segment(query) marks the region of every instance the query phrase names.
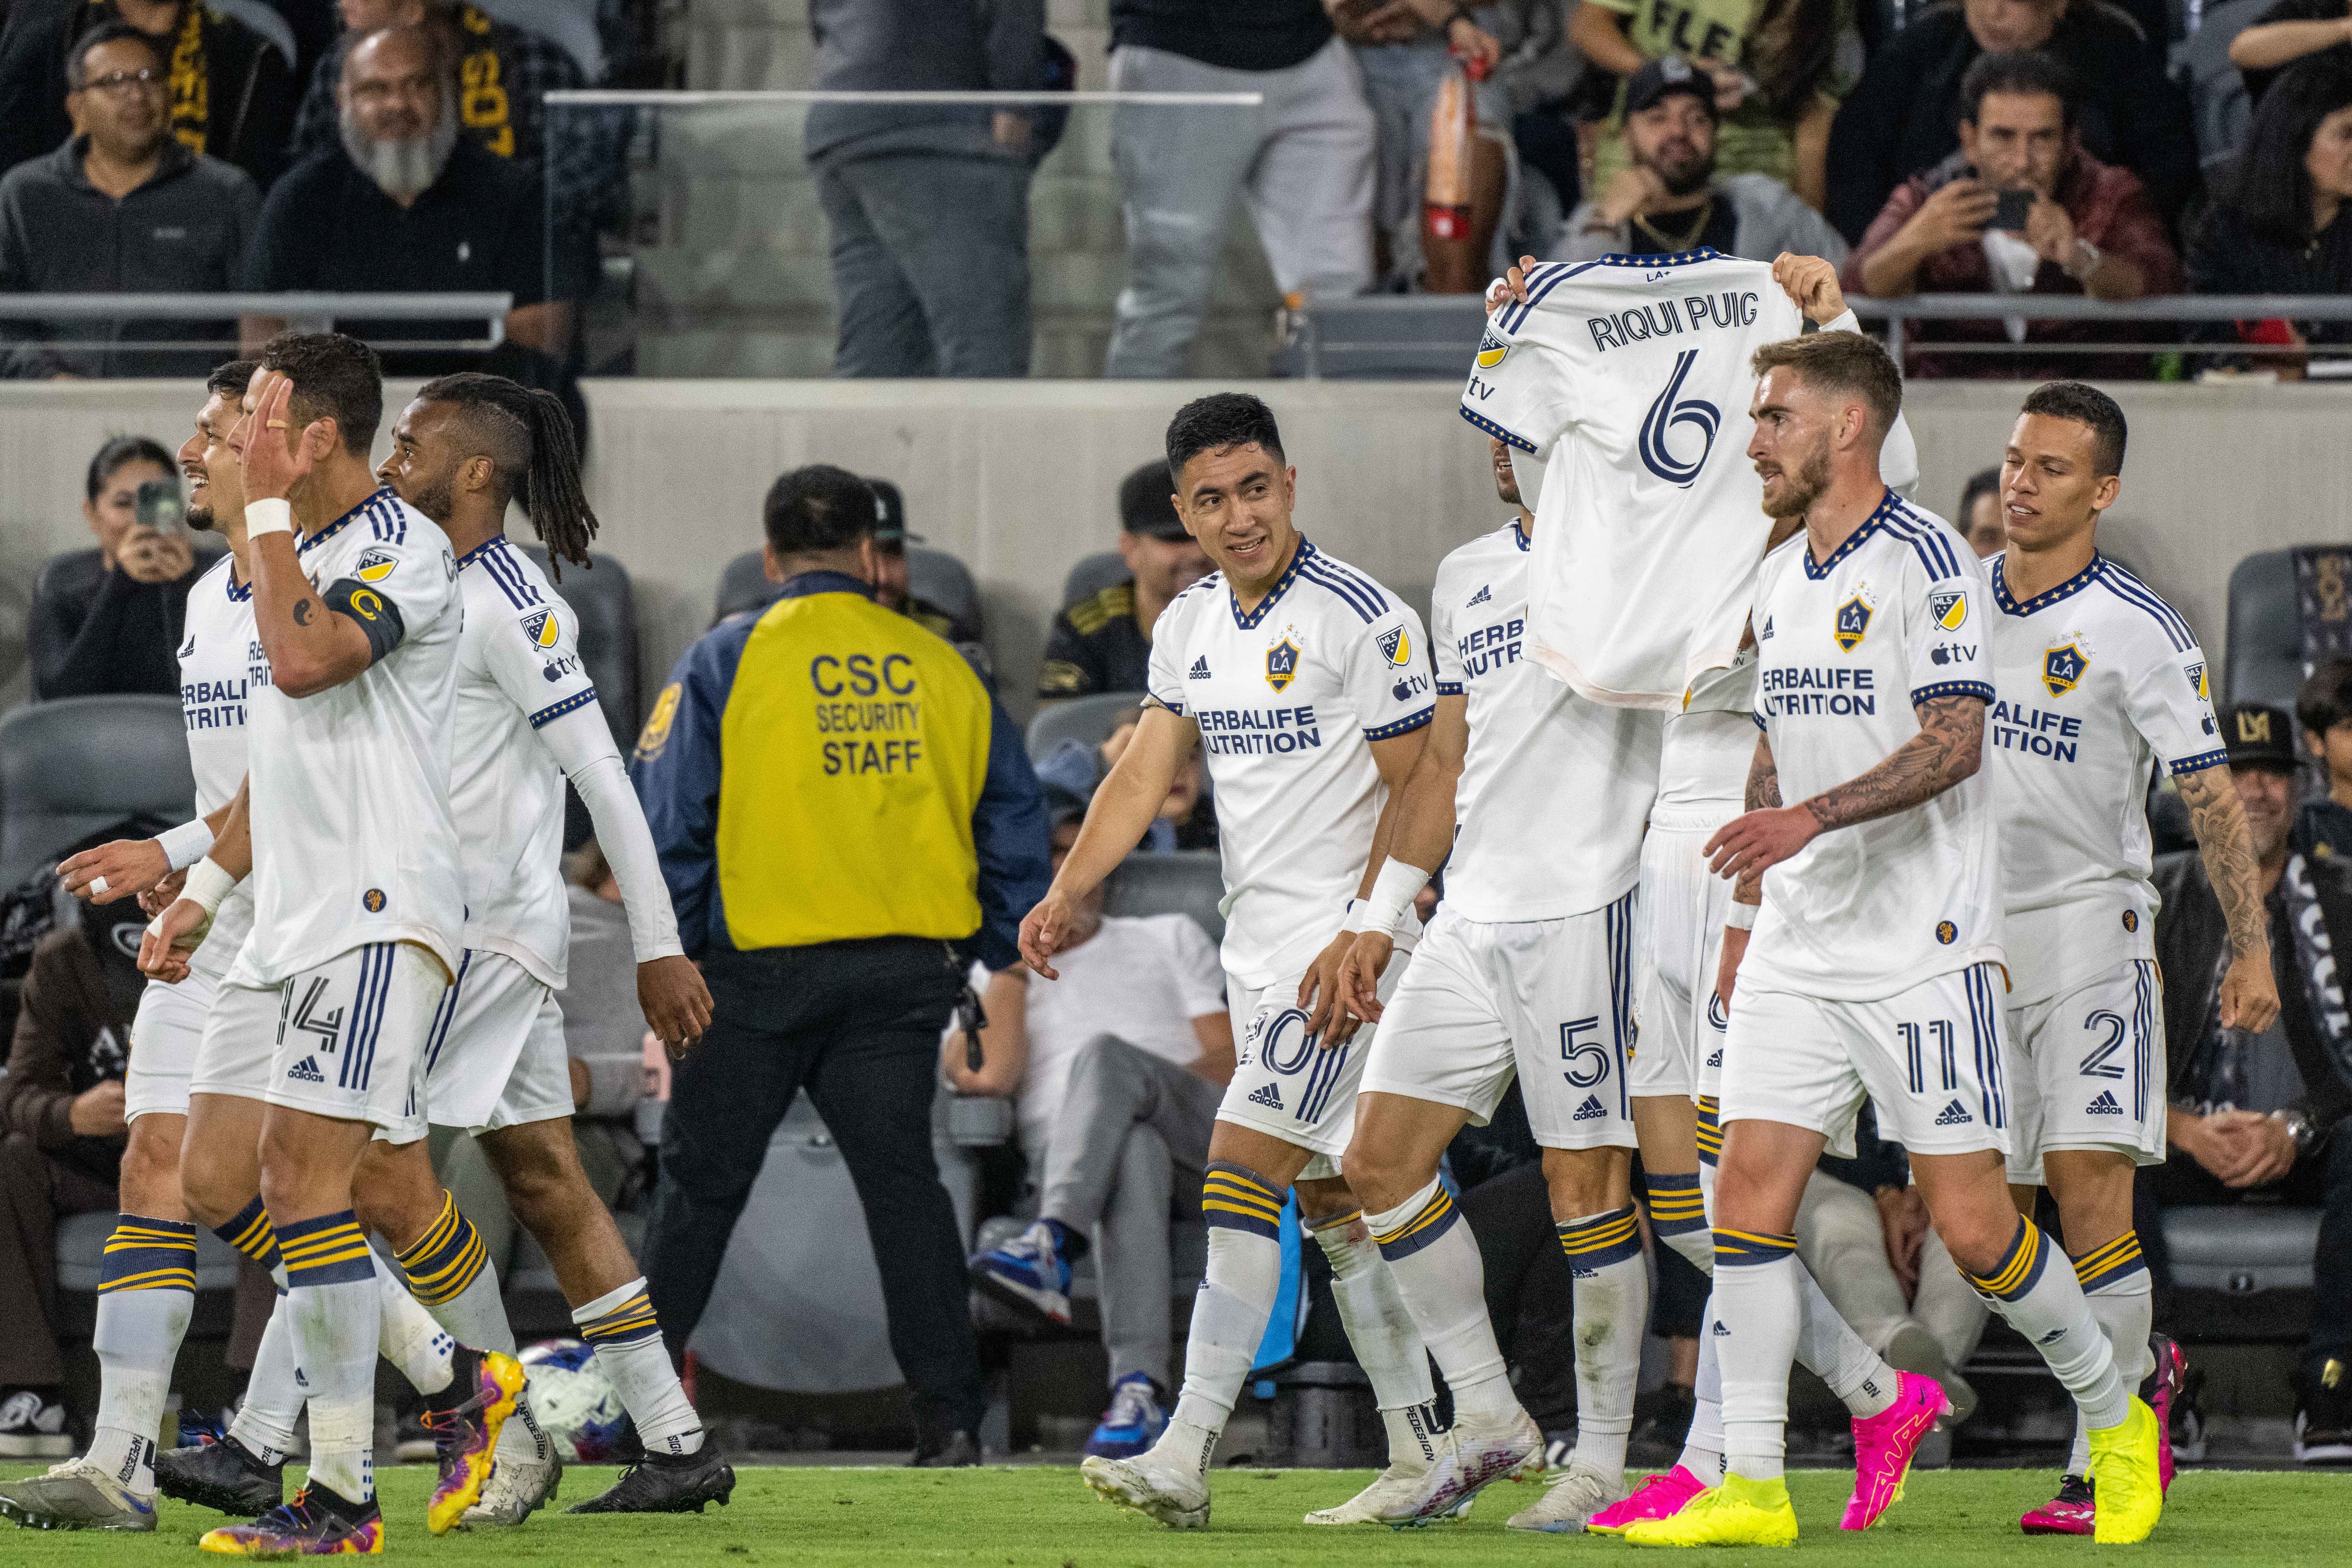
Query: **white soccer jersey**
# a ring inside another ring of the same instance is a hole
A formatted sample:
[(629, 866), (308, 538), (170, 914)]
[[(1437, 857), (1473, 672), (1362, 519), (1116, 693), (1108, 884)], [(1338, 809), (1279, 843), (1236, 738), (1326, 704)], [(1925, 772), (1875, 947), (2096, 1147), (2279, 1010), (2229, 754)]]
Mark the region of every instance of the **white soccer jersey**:
[(539, 727), (595, 702), (596, 691), (577, 654), (577, 618), (533, 561), (499, 534), (458, 560), (465, 623), (459, 646), (451, 806), (465, 848), (466, 946), (504, 953), (552, 990), (564, 986), (571, 911), (561, 869), (564, 813), (563, 774), (534, 733)]
[(2085, 571), (2026, 602), (2016, 602), (2005, 585), (2002, 556), (1992, 560), (1990, 635), (1997, 700), (1987, 722), (1986, 756), (2000, 831), (2012, 1006), (2041, 1000), (2135, 959), (2153, 958), (2153, 925), (2159, 900), (2149, 880), (2152, 850), (2145, 804), (2151, 768), (2158, 759), (2176, 776), (2228, 762), (2209, 698), (2205, 658), (2187, 622), (2150, 589), (2113, 562), (2096, 555)]
[[(1783, 801), (1792, 805), (1866, 773), (1919, 731), (1914, 704), (1949, 694), (1994, 697), (1984, 577), (1974, 555), (1949, 526), (1888, 492), (1870, 519), (1819, 566), (1802, 531), (1766, 557), (1754, 611), (1759, 646), (1757, 719), (1769, 741)], [(1778, 990), (1832, 1000), (1867, 1001), (1887, 997), (1938, 974), (2004, 957), (1992, 781), (1982, 771), (1915, 808), (1817, 836), (1800, 854), (1764, 873), (1763, 902), (1740, 974)]]
[(1528, 303), (1506, 305), (1490, 318), (1460, 405), (1468, 422), (1546, 462), (1534, 552), (1530, 656), (1593, 700), (1675, 710), (1693, 679), (1735, 658), (1770, 523), (1760, 510), (1761, 482), (1742, 453), (1749, 436), (1754, 350), (1801, 332), (1803, 318), (1771, 278), (1769, 266), (1705, 250), (1667, 257), (1607, 257), (1585, 265), (1538, 265), (1528, 279)]
[(1706, 672), (1692, 682), (1682, 710), (1665, 719), (1656, 804), (1658, 809), (1727, 807), (1735, 813), (1742, 806), (1756, 742), (1754, 723), (1757, 658), (1753, 648), (1747, 648), (1729, 666)]
[(1530, 544), (1515, 521), (1452, 551), (1437, 571), (1431, 611), (1432, 657), (1439, 693), (1465, 695), (1470, 739), (1454, 803), (1458, 829), (1444, 879), (1444, 901), (1465, 919), (1485, 924), (1547, 921), (1601, 909), (1626, 892), (1638, 878), (1642, 832), (1657, 783), (1662, 720), (1654, 713), (1593, 703), (1544, 673), (1525, 657)]
[(455, 974), (465, 918), (458, 847), (449, 800), (457, 658), (463, 618), (454, 556), (443, 531), (386, 489), (299, 544), (299, 563), (319, 591), (346, 578), (398, 613), (403, 638), (382, 660), (339, 686), (298, 700), (270, 685), (248, 695), (255, 927), (230, 975), (232, 984), (266, 988), (362, 944), (408, 941), (424, 945)]
[[(232, 556), (225, 554), (189, 591), (183, 642), (178, 651), (182, 701), (198, 815), (209, 815), (232, 801), (247, 773), (249, 691), (269, 684), (268, 665), (254, 628), (250, 587), (234, 582)], [(226, 973), (251, 929), (253, 906), (251, 881), (240, 882), (220, 904), (205, 939), (190, 957), (191, 965), (215, 980)]]
[(1335, 935), (1365, 870), (1384, 793), (1368, 742), (1408, 733), (1430, 722), (1435, 704), (1423, 626), (1412, 609), (1360, 572), (1322, 552), (1302, 537), (1291, 563), (1266, 598), (1245, 616), (1220, 572), (1204, 578), (1173, 599), (1154, 629), (1149, 679), (1151, 699), (1197, 723), (1218, 816), (1227, 925), (1221, 953), (1228, 975), (1244, 986), (1261, 986), (1298, 969)]

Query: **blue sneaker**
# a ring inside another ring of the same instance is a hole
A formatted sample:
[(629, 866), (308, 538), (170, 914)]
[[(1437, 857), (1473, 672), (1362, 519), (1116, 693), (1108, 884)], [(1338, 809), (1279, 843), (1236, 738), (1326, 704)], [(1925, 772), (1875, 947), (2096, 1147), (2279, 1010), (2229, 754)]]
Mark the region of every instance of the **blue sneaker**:
[(1111, 1404), (1084, 1449), (1087, 1457), (1111, 1459), (1133, 1458), (1150, 1449), (1164, 1431), (1169, 1418), (1160, 1405), (1160, 1391), (1146, 1373), (1129, 1373), (1113, 1385)]
[(1040, 1220), (999, 1248), (974, 1256), (968, 1263), (968, 1272), (975, 1287), (992, 1298), (1067, 1327), (1071, 1321), (1070, 1299), (1071, 1268), (1052, 1221)]

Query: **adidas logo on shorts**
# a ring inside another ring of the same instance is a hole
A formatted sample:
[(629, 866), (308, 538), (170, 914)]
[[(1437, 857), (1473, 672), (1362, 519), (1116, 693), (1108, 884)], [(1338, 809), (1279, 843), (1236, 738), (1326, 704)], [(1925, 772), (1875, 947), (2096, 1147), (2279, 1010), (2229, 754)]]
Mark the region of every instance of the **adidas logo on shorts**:
[(2086, 1114), (2121, 1116), (2124, 1111), (2110, 1091), (2103, 1091), (2086, 1107)]
[(1466, 602), (1465, 607), (1468, 608), (1491, 602), (1490, 585), (1482, 585), (1480, 589)]
[(1285, 1108), (1276, 1086), (1270, 1082), (1261, 1086), (1247, 1096), (1248, 1102), (1279, 1111)]
[(1723, 1065), (1723, 1055), (1722, 1050), (1720, 1046), (1709, 1055), (1705, 1063), (1706, 1067), (1711, 1069), (1720, 1069)]
[(315, 1058), (307, 1056), (289, 1069), (287, 1077), (291, 1080), (324, 1084), (324, 1075), (316, 1065)]
[(1206, 679), (1211, 678), (1211, 670), (1204, 655), (1196, 658), (1189, 672), (1189, 679)]
[(1579, 1122), (1603, 1118), (1607, 1115), (1597, 1096), (1589, 1095), (1574, 1112), (1571, 1121)]
[(1712, 1326), (1711, 1334), (1717, 1337), (1728, 1337), (1730, 1331), (1726, 1324), (1720, 1320), (1717, 1320)]
[(1934, 1126), (1954, 1126), (1969, 1123), (1973, 1119), (1958, 1100), (1954, 1100), (1935, 1118)]

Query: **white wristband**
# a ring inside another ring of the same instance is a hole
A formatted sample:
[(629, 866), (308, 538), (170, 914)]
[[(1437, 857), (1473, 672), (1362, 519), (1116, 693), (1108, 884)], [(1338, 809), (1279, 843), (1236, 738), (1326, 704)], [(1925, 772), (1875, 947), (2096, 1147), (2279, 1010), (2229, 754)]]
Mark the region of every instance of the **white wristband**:
[(1741, 903), (1735, 900), (1730, 906), (1726, 921), (1727, 928), (1745, 931), (1753, 929), (1760, 905)]
[(1367, 929), (1370, 905), (1367, 900), (1351, 899), (1347, 905), (1339, 934), (1345, 935), (1357, 933)]
[(292, 533), (293, 530), (290, 502), (284, 499), (262, 499), (247, 501), (244, 510), (244, 527), (248, 542), (267, 534), (278, 532)]
[(1431, 876), (1429, 871), (1391, 857), (1383, 865), (1367, 901), (1366, 928), (1393, 934)]
[(200, 817), (169, 829), (156, 837), (155, 841), (165, 854), (170, 869), (176, 871), (187, 868), (205, 857), (215, 843), (215, 836), (209, 825)]
[(238, 879), (228, 873), (215, 861), (208, 858), (198, 860), (190, 868), (180, 897), (197, 902), (210, 915), (216, 913), (219, 905), (236, 887)]

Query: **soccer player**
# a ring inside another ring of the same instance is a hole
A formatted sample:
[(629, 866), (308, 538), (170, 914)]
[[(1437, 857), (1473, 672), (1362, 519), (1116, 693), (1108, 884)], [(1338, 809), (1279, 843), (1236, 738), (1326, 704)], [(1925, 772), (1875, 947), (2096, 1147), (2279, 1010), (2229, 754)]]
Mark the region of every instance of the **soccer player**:
[[(2127, 431), (2123, 412), (2110, 396), (2081, 382), (2054, 381), (2029, 395), (2004, 450), (2000, 495), (2008, 549), (1991, 560), (1989, 635), (1997, 691), (1985, 749), (1999, 820), (2010, 983), (2006, 1006), (2016, 1072), (2009, 1089), (2015, 1132), (2008, 1175), (2028, 1208), (2033, 1186), (2051, 1188), (2074, 1273), (2127, 1385), (2156, 1374), (2150, 1402), (2163, 1426), (2181, 1370), (2170, 1340), (2150, 1343), (2152, 1289), (2131, 1217), (2135, 1167), (2163, 1161), (2168, 1078), (2146, 799), (2151, 768), (2160, 762), (2174, 778), (2229, 924), (2230, 957), (2218, 1000), (2221, 1026), (2260, 1034), (2279, 1012), (2258, 861), (2209, 699), (2205, 658), (2183, 617), (2095, 546), (2100, 515), (2117, 500)], [(2021, 1520), (2028, 1533), (2093, 1533), (2096, 1513), (2086, 1430), (2081, 1424), (2058, 1497)]]
[(1340, 1003), (1338, 973), (1388, 836), (1398, 789), (1421, 751), (1434, 703), (1421, 621), (1386, 589), (1314, 547), (1291, 521), (1297, 485), (1270, 409), (1247, 394), (1217, 394), (1184, 405), (1167, 428), (1168, 457), (1179, 514), (1220, 569), (1177, 595), (1155, 626), (1148, 698), (1135, 735), (1100, 788), (1050, 890), (1022, 922), (1022, 956), (1047, 980), (1077, 900), (1103, 880), (1141, 837), (1168, 794), (1178, 763), (1196, 742), (1204, 749), (1218, 809), (1228, 914), (1222, 952), (1239, 1047), (1209, 1151), (1202, 1210), (1210, 1229), (1206, 1275), (1193, 1308), (1180, 1402), (1158, 1443), (1134, 1459), (1087, 1458), (1081, 1473), (1097, 1494), (1177, 1529), (1208, 1521), (1207, 1465), (1259, 1346), (1280, 1279), (1279, 1220), (1287, 1189), (1332, 1267), (1334, 1297), (1388, 1427), (1391, 1466), (1349, 1504), (1308, 1515), (1308, 1523), (1349, 1523), (1380, 1517), (1449, 1474), (1447, 1439), (1431, 1432), (1428, 1357), (1337, 1163), (1347, 1146), (1366, 1046)]
[(2156, 1420), (2123, 1382), (2070, 1269), (2053, 1268), (2042, 1233), (2017, 1212), (2002, 1177), (2010, 1140), (2001, 1006), (2001, 910), (1990, 781), (1979, 778), (1992, 670), (1983, 620), (1987, 584), (1957, 533), (1897, 499), (1882, 481), (1877, 451), (1900, 405), (1900, 375), (1882, 347), (1857, 333), (1824, 331), (1759, 350), (1749, 446), (1770, 515), (1803, 518), (1803, 530), (1766, 558), (1751, 618), (1759, 646), (1759, 738), (1742, 815), (1709, 840), (1714, 869), (1738, 878), (1738, 911), (1726, 933), (1717, 989), (1729, 1006), (1714, 1235), (1727, 1473), (1673, 1517), (1636, 1521), (1624, 1533), (1635, 1544), (1792, 1545), (1799, 1531), (1782, 1477), (1788, 1379), (1801, 1321), (1793, 1226), (1802, 1184), (1828, 1142), (1846, 1139), (1864, 1094), (1874, 1100), (1882, 1131), (1905, 1145), (1937, 1231), (1978, 1289), (2032, 1343), (2083, 1408), (2102, 1493), (2100, 1541), (2145, 1540), (2161, 1512)]

